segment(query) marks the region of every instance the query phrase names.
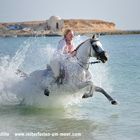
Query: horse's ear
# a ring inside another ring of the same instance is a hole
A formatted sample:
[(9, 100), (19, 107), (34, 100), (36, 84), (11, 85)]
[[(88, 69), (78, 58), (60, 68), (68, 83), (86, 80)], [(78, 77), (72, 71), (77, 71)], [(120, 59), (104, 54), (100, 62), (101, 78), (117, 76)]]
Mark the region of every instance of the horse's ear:
[(93, 34), (92, 38), (93, 40), (97, 40), (98, 36), (95, 34)]
[(99, 33), (97, 34), (93, 34), (92, 39), (94, 40), (99, 39), (100, 35)]
[(100, 33), (98, 33), (97, 38), (100, 38)]
[(92, 39), (96, 39), (96, 34), (93, 34)]

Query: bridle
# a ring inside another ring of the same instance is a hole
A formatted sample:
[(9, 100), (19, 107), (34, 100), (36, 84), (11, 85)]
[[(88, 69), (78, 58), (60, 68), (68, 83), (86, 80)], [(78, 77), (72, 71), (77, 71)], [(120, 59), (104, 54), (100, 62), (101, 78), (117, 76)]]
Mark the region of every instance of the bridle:
[(104, 49), (103, 51), (99, 51), (99, 48), (96, 44), (97, 41), (100, 41), (97, 39), (93, 40), (93, 39), (90, 40), (91, 44), (91, 45), (96, 54), (97, 58), (97, 59), (101, 60), (100, 59), (105, 53)]
[[(105, 52), (106, 51), (100, 51), (99, 53), (98, 47), (99, 46), (95, 45), (97, 41), (100, 41), (97, 39), (90, 39), (90, 42), (92, 47), (90, 48), (90, 53), (89, 57), (91, 57), (91, 49), (92, 48), (95, 52), (97, 57), (97, 59), (99, 59), (98, 61), (91, 62), (85, 63), (81, 61), (80, 61), (78, 57), (76, 57), (78, 61), (78, 64), (83, 68), (87, 70), (88, 70), (90, 64), (94, 64), (102, 62), (100, 61), (99, 57), (100, 58)], [(87, 40), (83, 42), (79, 45), (78, 46), (74, 51), (76, 51), (77, 53), (77, 51), (80, 47), (80, 46), (84, 44), (88, 39)], [(88, 65), (86, 69), (84, 66), (85, 64)]]

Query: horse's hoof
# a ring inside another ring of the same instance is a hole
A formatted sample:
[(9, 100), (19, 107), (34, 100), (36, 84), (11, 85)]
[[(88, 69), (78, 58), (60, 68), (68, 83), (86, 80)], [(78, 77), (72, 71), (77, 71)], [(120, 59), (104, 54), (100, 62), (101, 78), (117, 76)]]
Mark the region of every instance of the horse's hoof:
[(83, 98), (87, 98), (87, 96), (85, 94), (81, 97)]
[(92, 94), (85, 93), (82, 97), (82, 98), (86, 98), (91, 97), (94, 95)]
[(49, 96), (50, 91), (47, 89), (44, 90), (44, 95)]
[(117, 105), (118, 104), (117, 101), (113, 100), (114, 101), (111, 101), (112, 106), (113, 105)]

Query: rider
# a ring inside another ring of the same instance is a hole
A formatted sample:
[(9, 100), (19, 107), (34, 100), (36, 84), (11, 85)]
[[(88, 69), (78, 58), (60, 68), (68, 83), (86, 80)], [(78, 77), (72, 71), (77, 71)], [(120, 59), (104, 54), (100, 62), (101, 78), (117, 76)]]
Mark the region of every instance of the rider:
[(72, 55), (75, 48), (73, 42), (74, 34), (73, 30), (69, 29), (66, 29), (64, 33), (64, 35), (63, 39), (60, 40), (57, 47), (57, 51), (59, 51), (64, 54), (71, 54)]
[[(68, 55), (69, 56), (74, 56), (75, 54), (74, 48), (75, 49), (73, 42), (74, 34), (74, 32), (70, 29), (66, 29), (64, 33), (64, 35), (63, 39), (60, 40), (57, 47), (56, 53), (54, 55), (59, 55), (60, 58), (56, 58), (56, 59), (54, 58), (54, 59), (50, 61), (50, 65), (54, 74), (54, 78), (55, 78), (57, 83), (59, 83), (60, 78), (62, 78), (60, 75), (60, 70), (61, 70), (60, 66), (61, 68), (61, 63), (59, 59), (61, 59), (61, 56), (62, 58), (64, 54)], [(57, 56), (53, 56), (55, 57)]]
[[(69, 56), (73, 56), (71, 57), (75, 56), (76, 53), (75, 48), (73, 42), (74, 34), (73, 30), (69, 29), (66, 29), (64, 33), (64, 35), (63, 39), (60, 40), (58, 44), (57, 49), (54, 54), (53, 56), (54, 56), (52, 60), (50, 61), (50, 65), (53, 72), (54, 76), (55, 79), (58, 84), (63, 84), (59, 81), (62, 79), (63, 75), (60, 74), (62, 70), (61, 69), (61, 56), (62, 58), (64, 54), (65, 56), (65, 54)], [(49, 91), (50, 90), (46, 89), (45, 88), (44, 93), (47, 96), (49, 96)]]

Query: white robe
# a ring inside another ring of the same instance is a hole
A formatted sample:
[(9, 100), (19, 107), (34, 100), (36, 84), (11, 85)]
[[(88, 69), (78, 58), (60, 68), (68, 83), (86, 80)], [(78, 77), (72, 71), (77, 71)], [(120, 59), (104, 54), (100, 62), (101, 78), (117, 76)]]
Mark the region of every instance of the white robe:
[(57, 48), (53, 55), (53, 57), (50, 61), (50, 65), (51, 67), (55, 78), (59, 77), (60, 73), (61, 65), (62, 67), (61, 62), (63, 61), (67, 58), (70, 57), (70, 54), (68, 54), (64, 53), (64, 49), (66, 45), (66, 42), (64, 38), (63, 39), (59, 41)]

